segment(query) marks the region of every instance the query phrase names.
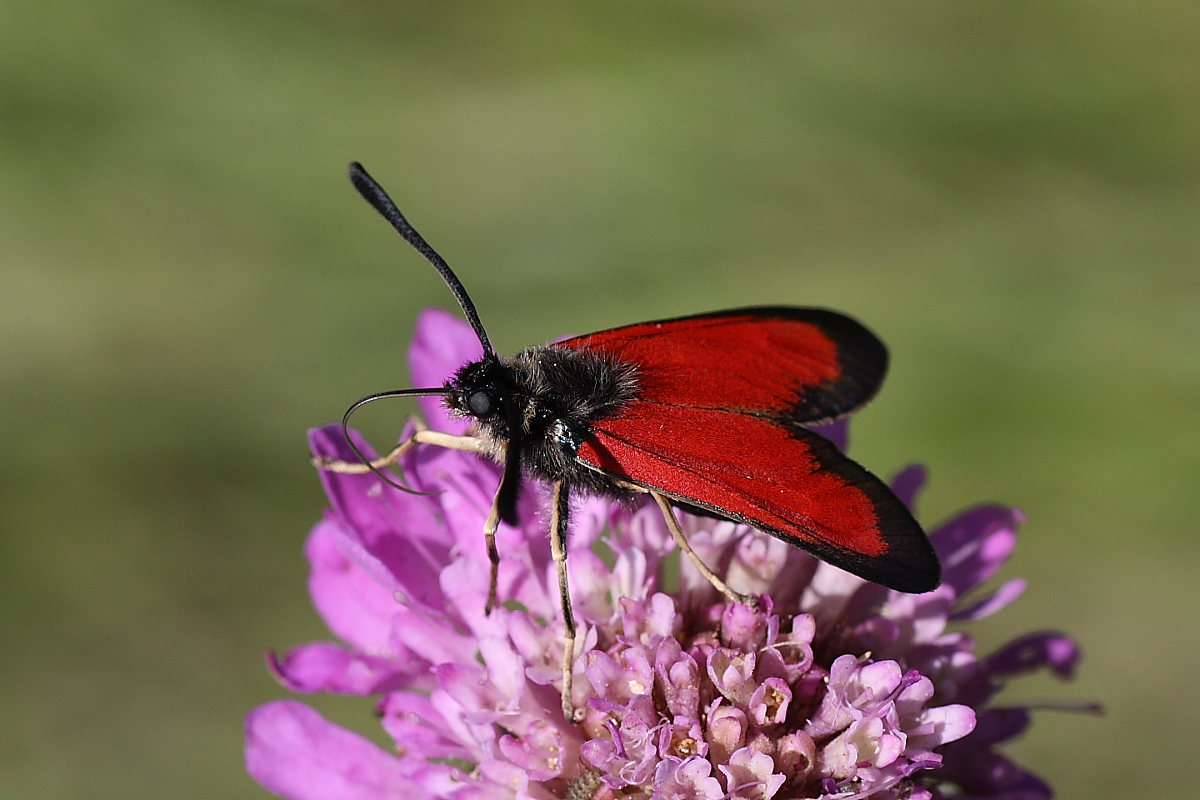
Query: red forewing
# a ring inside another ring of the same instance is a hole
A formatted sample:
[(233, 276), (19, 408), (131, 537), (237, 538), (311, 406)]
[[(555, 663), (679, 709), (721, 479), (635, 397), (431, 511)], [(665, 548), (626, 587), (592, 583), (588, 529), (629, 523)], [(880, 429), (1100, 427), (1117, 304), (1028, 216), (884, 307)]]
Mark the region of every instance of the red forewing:
[(594, 333), (560, 342), (557, 346), (601, 352), (639, 369), (638, 396), (643, 400), (705, 408), (718, 408), (754, 414), (764, 414), (792, 422), (809, 422), (836, 417), (863, 404), (877, 391), (887, 369), (887, 351), (881, 342), (858, 322), (830, 310), (783, 307), (754, 307), (641, 324)]
[(898, 498), (879, 479), (841, 453), (827, 440), (804, 429), (789, 429), (762, 418), (733, 412), (631, 401), (618, 414), (598, 421), (576, 457), (593, 469), (657, 491), (672, 498), (734, 520), (744, 522), (811, 552), (828, 562), (867, 579), (901, 591), (918, 592), (936, 588), (939, 578), (938, 562), (922, 530)]
[(884, 483), (799, 423), (835, 417), (861, 405), (875, 393), (886, 370), (886, 349), (870, 332), (851, 319), (830, 311), (787, 308), (753, 308), (619, 328), (568, 340), (557, 345), (601, 353), (636, 368), (636, 398), (594, 421), (576, 458), (593, 470), (657, 491), (676, 500), (759, 528), (864, 578), (905, 592), (935, 589), (940, 575), (936, 556), (918, 523)]

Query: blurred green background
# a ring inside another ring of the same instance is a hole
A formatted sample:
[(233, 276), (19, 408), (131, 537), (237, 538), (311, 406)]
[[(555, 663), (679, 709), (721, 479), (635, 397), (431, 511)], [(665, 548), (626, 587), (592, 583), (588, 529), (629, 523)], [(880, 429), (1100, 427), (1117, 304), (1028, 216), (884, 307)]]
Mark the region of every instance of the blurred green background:
[[(405, 385), (404, 351), (418, 308), (454, 305), (440, 281), (355, 195), (343, 175), (348, 160), (362, 160), (463, 277), (500, 349), (643, 319), (766, 301), (832, 306), (864, 319), (891, 345), (894, 368), (882, 395), (856, 422), (854, 453), (885, 474), (917, 459), (932, 469), (920, 514), (931, 523), (982, 499), (1018, 504), (1030, 518), (1008, 576), (1027, 575), (1032, 585), (1018, 605), (973, 628), (986, 649), (1030, 628), (1058, 627), (1078, 635), (1087, 653), (1077, 682), (1026, 679), (1009, 696), (1102, 700), (1105, 717), (1045, 712), (1011, 753), (1071, 798), (1178, 795), (1178, 766), (1194, 760), (1196, 715), (1191, 688), (1198, 654), (1196, 504), (1200, 429), (1200, 8), (1188, 2), (816, 3), (651, 2), (614, 4), (48, 0), (37, 4), (2, 0), (0, 11), (0, 370), (4, 394), (2, 475), (0, 796), (9, 797), (265, 797), (243, 772), (241, 717), (258, 703), (285, 695), (263, 668), (263, 651), (326, 636), (306, 597), (302, 540), (325, 504), (305, 455), (304, 429), (331, 420), (363, 393)], [(403, 405), (367, 415), (377, 442), (397, 433)], [(364, 730), (373, 727), (365, 701), (321, 705)]]

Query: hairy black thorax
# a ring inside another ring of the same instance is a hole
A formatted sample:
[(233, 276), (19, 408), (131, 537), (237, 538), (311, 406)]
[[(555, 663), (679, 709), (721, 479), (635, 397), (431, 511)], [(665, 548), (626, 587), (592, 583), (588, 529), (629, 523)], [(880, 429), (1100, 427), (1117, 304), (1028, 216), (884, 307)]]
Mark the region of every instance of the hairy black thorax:
[(489, 357), (463, 366), (447, 384), (446, 406), (454, 413), (475, 423), (473, 433), (487, 444), (490, 456), (503, 462), (511, 441), (517, 444), (522, 468), (532, 475), (550, 481), (564, 480), (576, 486), (611, 494), (615, 491), (608, 479), (578, 463), (575, 456), (591, 432), (592, 423), (613, 414), (636, 396), (637, 372), (634, 366), (597, 353), (553, 345), (541, 345), (524, 349), (511, 358)]

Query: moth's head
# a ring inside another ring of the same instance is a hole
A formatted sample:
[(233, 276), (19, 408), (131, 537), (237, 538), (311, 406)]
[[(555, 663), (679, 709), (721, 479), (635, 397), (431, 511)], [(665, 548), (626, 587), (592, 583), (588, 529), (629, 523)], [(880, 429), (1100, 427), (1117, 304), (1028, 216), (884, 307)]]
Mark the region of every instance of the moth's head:
[(508, 416), (506, 406), (510, 402), (511, 384), (506, 369), (495, 357), (469, 363), (463, 366), (446, 385), (445, 405), (453, 412), (463, 417), (473, 419), (490, 429), (504, 424)]

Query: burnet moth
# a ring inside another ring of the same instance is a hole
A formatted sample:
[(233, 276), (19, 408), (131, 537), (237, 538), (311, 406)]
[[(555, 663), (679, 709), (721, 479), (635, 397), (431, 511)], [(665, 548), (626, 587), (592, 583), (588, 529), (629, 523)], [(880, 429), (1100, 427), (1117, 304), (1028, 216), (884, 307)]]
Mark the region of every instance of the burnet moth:
[(498, 554), (494, 538), (499, 522), (516, 523), (516, 502), (523, 473), (552, 485), (549, 534), (558, 575), (565, 630), (562, 701), (567, 718), (577, 718), (572, 697), (575, 628), (567, 582), (566, 547), (571, 495), (597, 494), (626, 499), (642, 494), (654, 499), (677, 545), (730, 601), (755, 602), (727, 587), (689, 548), (673, 508), (745, 523), (865, 579), (902, 592), (929, 592), (940, 583), (940, 565), (927, 537), (909, 511), (885, 483), (806, 427), (845, 415), (866, 403), (880, 387), (889, 360), (884, 344), (857, 321), (830, 310), (779, 306), (743, 308), (630, 325), (527, 348), (510, 358), (496, 355), (469, 295), (449, 266), (407, 221), (381, 186), (356, 162), (348, 170), (355, 189), (441, 274), (483, 347), (483, 357), (460, 368), (443, 386), (381, 392), (359, 400), (346, 411), (341, 424), (349, 442), (349, 417), (363, 405), (388, 396), (441, 395), (449, 412), (473, 422), (470, 435), (460, 436), (420, 428), (383, 458), (360, 463), (320, 460), (318, 467), (341, 472), (373, 472), (398, 489), (413, 491), (382, 472), (416, 444), (429, 444), (474, 452), (504, 465), (484, 531), (491, 568), (488, 612), (495, 606)]

